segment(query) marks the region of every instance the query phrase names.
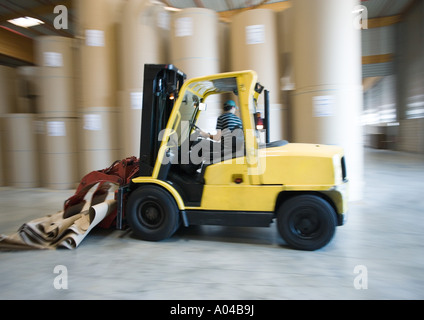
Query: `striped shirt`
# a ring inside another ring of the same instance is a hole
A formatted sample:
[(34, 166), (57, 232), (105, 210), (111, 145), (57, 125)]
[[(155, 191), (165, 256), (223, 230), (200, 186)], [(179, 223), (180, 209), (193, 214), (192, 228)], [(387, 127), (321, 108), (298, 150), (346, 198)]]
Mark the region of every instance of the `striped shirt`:
[(216, 129), (218, 130), (219, 129), (223, 131), (224, 129), (228, 129), (232, 131), (237, 127), (242, 128), (242, 124), (241, 119), (234, 114), (232, 113), (224, 113), (218, 117), (217, 122)]
[(237, 128), (243, 129), (242, 128), (242, 123), (241, 119), (234, 114), (232, 113), (224, 113), (218, 117), (217, 122), (216, 129), (222, 131), (221, 138), (221, 143), (223, 143), (222, 148), (228, 148), (231, 152), (231, 150), (233, 143), (233, 135), (232, 131)]

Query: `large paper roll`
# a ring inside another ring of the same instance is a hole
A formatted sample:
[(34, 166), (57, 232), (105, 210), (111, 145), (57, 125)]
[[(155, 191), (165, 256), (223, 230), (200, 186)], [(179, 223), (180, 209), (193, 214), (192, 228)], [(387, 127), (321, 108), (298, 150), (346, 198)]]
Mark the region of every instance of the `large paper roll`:
[(294, 18), (293, 57), (296, 87), (292, 97), (293, 105), (293, 142), (319, 143), (340, 145), (344, 148), (346, 156), (346, 164), (350, 182), (349, 191), (350, 201), (362, 199), (363, 181), (363, 144), (362, 127), (360, 123), (360, 115), (362, 108), (361, 33), (352, 23), (352, 10), (359, 4), (359, 0), (325, 0), (319, 1), (293, 0)]
[(115, 21), (120, 9), (117, 4), (122, 2), (114, 0), (80, 0), (75, 1), (76, 9), (76, 28), (78, 36), (82, 38), (78, 42), (79, 65), (80, 73), (79, 77), (81, 92), (81, 105), (83, 108), (96, 107), (116, 107), (117, 72), (116, 55), (117, 48), (116, 41), (117, 24)]
[(0, 186), (2, 186), (6, 185), (6, 181), (5, 174), (6, 170), (5, 159), (4, 134), (4, 129), (3, 118), (0, 114)]
[(17, 101), (16, 99), (17, 95), (17, 85), (16, 80), (17, 82), (16, 69), (9, 67), (0, 65), (0, 114), (11, 113), (16, 112), (16, 107)]
[(43, 173), (42, 184), (46, 188), (59, 190), (74, 189), (79, 181), (78, 162), (77, 131), (77, 119), (73, 118), (44, 118), (39, 120), (42, 126), (42, 130), (40, 154), (40, 165), (43, 169), (39, 170)]
[(4, 152), (5, 156), (5, 164), (7, 169), (5, 172), (8, 185), (20, 188), (33, 188), (39, 186), (38, 161), (37, 152), (37, 142), (34, 130), (34, 126), (35, 114), (4, 114), (2, 121), (2, 125), (4, 128), (4, 134), (5, 148)]
[[(219, 45), (220, 39), (218, 35), (219, 29), (218, 16), (216, 12), (212, 10), (204, 8), (187, 8), (173, 14), (171, 26), (171, 62), (185, 73), (190, 78), (215, 74), (221, 72), (220, 53)], [(206, 131), (213, 133), (216, 126), (216, 118), (222, 113), (221, 98), (216, 96), (211, 96), (206, 102), (208, 106), (208, 112), (200, 115), (197, 125)]]
[(214, 74), (220, 72), (218, 26), (218, 17), (215, 11), (203, 8), (188, 8), (173, 14), (171, 29), (171, 59), (172, 63), (185, 72), (189, 78)]
[(78, 90), (80, 98), (78, 102), (78, 115), (80, 119), (79, 131), (80, 147), (80, 176), (83, 176), (89, 172), (107, 167), (118, 158), (118, 139), (120, 135), (119, 116), (117, 109), (118, 101), (117, 97), (118, 83), (117, 42), (117, 27), (120, 17), (122, 1), (118, 0), (79, 0), (74, 2), (76, 7), (76, 32), (79, 38), (78, 45)]
[(119, 100), (122, 113), (121, 121), (122, 146), (121, 157), (135, 156), (139, 156), (140, 141), (141, 113), (143, 92), (144, 64), (164, 64), (169, 63), (167, 46), (169, 42), (169, 34), (170, 16), (169, 12), (164, 9), (163, 5), (144, 0), (129, 0), (123, 6), (120, 35), (120, 72), (122, 79), (121, 83), (122, 87), (119, 93)]
[(76, 113), (74, 87), (74, 59), (75, 55), (74, 44), (74, 40), (66, 37), (52, 36), (42, 36), (37, 38), (35, 42), (36, 46), (36, 60), (39, 67), (39, 72), (38, 76), (39, 81), (38, 88), (39, 97), (38, 112), (42, 117), (75, 117)]
[[(255, 9), (246, 11), (234, 16), (231, 27), (231, 67), (233, 71), (244, 70), (253, 70), (257, 72), (258, 76), (258, 80), (270, 93), (270, 140), (276, 140), (283, 139), (284, 123), (286, 115), (286, 111), (285, 107), (282, 103), (280, 87), (279, 65), (277, 39), (277, 24), (276, 13), (270, 9)], [(264, 116), (264, 100), (258, 101), (259, 107), (262, 117)]]
[(119, 116), (118, 112), (116, 108), (98, 107), (80, 109), (80, 116), (79, 134), (80, 140), (80, 160), (81, 164), (80, 171), (80, 176), (83, 176), (92, 171), (108, 167), (115, 161), (119, 160), (118, 153), (118, 147), (119, 129), (117, 120)]

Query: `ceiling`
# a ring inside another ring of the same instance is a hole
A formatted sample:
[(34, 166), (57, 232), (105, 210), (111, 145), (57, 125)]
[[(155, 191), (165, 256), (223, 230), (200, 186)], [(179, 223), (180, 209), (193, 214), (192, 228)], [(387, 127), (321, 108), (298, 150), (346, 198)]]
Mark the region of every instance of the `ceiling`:
[[(218, 12), (245, 8), (258, 6), (262, 4), (269, 4), (283, 2), (291, 2), (288, 0), (271, 0), (267, 1), (261, 0), (165, 0), (164, 2), (169, 5), (177, 8), (198, 7), (203, 7), (212, 9)], [(402, 13), (404, 9), (406, 9), (410, 3), (414, 2), (414, 0), (360, 0), (361, 4), (367, 7), (368, 13), (368, 17), (371, 18), (396, 15)]]
[[(74, 17), (73, 19), (72, 0), (0, 0), (0, 26), (7, 29), (15, 31), (31, 38), (34, 38), (41, 35), (56, 35), (72, 37), (73, 35), (73, 25)], [(53, 23), (57, 15), (53, 12), (56, 5), (65, 5), (68, 9), (68, 16), (70, 24), (68, 30), (54, 28)], [(23, 16), (29, 16), (44, 21), (45, 24), (29, 28), (21, 28), (6, 21), (15, 18), (21, 17)]]
[[(42, 35), (56, 35), (69, 37), (73, 37), (75, 16), (73, 2), (72, 0), (0, 0), (0, 27), (9, 31), (14, 32), (32, 39)], [(290, 4), (290, 0), (161, 0), (166, 6), (178, 8), (199, 7), (212, 9), (220, 13), (241, 9), (256, 8), (262, 6), (273, 6), (276, 8), (283, 3)], [(367, 7), (368, 14), (368, 18), (373, 18), (398, 15), (407, 11), (415, 1), (422, 1), (420, 0), (362, 0), (361, 4)], [(45, 24), (29, 28), (21, 28), (10, 23), (6, 20), (23, 16), (30, 16), (42, 20)], [(54, 19), (59, 15), (54, 13), (54, 8), (58, 5), (64, 5), (68, 11), (68, 29), (56, 29), (53, 25)], [(18, 63), (5, 56), (0, 56), (0, 64), (9, 64)]]

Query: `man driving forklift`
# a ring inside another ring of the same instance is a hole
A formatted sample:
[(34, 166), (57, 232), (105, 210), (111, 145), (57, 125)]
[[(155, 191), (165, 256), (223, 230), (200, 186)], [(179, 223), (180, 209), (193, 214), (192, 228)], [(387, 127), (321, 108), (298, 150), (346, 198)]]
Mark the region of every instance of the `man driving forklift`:
[(212, 140), (210, 146), (210, 150), (214, 150), (213, 144), (219, 142), (217, 143), (221, 143), (221, 151), (223, 155), (231, 153), (235, 151), (240, 145), (240, 141), (236, 141), (243, 137), (243, 128), (241, 119), (236, 115), (238, 108), (236, 104), (233, 100), (229, 100), (224, 103), (223, 108), (224, 112), (217, 118), (216, 128), (217, 132), (213, 135), (200, 129), (199, 130), (199, 134), (204, 138), (208, 138)]
[(215, 141), (219, 141), (224, 139), (227, 135), (237, 128), (242, 129), (242, 122), (240, 118), (235, 114), (238, 108), (237, 109), (236, 103), (232, 100), (229, 100), (223, 104), (224, 113), (218, 117), (216, 127), (217, 133), (213, 135), (212, 134), (201, 131), (200, 134), (202, 137), (209, 138)]

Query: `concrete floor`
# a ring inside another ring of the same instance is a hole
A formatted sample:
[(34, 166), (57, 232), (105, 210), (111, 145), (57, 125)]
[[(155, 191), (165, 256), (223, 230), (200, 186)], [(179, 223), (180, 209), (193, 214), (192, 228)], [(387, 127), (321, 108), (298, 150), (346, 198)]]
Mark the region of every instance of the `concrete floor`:
[[(320, 251), (308, 252), (289, 249), (280, 238), (274, 225), (270, 228), (193, 227), (180, 229), (170, 240), (155, 243), (142, 241), (132, 238), (129, 232), (114, 230), (93, 230), (75, 250), (0, 252), (0, 299), (191, 299), (209, 300), (246, 299), (424, 299), (424, 196), (424, 156), (377, 150), (366, 150), (365, 198), (361, 202), (351, 203), (348, 223), (338, 229), (332, 242)], [(17, 189), (2, 187), (0, 191), (0, 234), (12, 234), (25, 222), (60, 210), (65, 199), (72, 195), (73, 191), (54, 191), (43, 189)], [(68, 289), (55, 289), (56, 277), (66, 275), (63, 270), (54, 272), (57, 265), (66, 266)]]

